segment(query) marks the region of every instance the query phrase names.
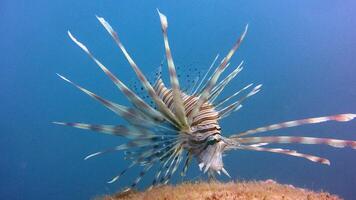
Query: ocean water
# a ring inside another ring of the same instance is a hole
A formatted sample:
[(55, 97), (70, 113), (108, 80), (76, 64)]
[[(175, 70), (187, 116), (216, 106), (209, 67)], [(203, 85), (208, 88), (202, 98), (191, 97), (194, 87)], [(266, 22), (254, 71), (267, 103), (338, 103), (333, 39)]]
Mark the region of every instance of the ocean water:
[[(264, 84), (262, 91), (244, 103), (244, 107), (221, 122), (223, 134), (226, 135), (273, 123), (308, 117), (356, 112), (356, 4), (353, 0), (338, 1), (324, 0), (306, 1), (284, 1), (280, 0), (266, 1), (210, 0), (184, 1), (89, 1), (1, 0), (0, 5), (0, 56), (1, 60), (0, 77), (0, 199), (89, 199), (102, 194), (113, 193), (130, 184), (139, 171), (134, 169), (119, 181), (113, 184), (106, 183), (129, 163), (123, 159), (122, 151), (86, 161), (82, 160), (88, 154), (123, 143), (124, 139), (52, 124), (51, 121), (62, 121), (113, 124), (122, 124), (123, 120), (59, 78), (55, 73), (60, 73), (89, 89), (120, 104), (129, 105), (126, 99), (100, 70), (69, 38), (66, 33), (68, 29), (81, 41), (87, 45), (100, 60), (125, 82), (133, 82), (135, 75), (123, 56), (110, 37), (96, 19), (95, 14), (106, 18), (118, 32), (124, 44), (145, 74), (152, 74), (162, 60), (164, 52), (161, 30), (156, 8), (160, 9), (168, 18), (169, 24), (168, 34), (174, 59), (183, 70), (185, 66), (193, 66), (200, 71), (206, 70), (217, 53), (226, 54), (247, 23), (249, 27), (247, 37), (232, 60), (233, 66), (244, 60), (245, 64), (244, 71), (226, 88), (225, 95), (230, 94), (251, 82)], [(325, 190), (351, 200), (356, 198), (356, 151), (349, 148), (339, 149), (318, 145), (279, 145), (283, 147), (294, 148), (302, 152), (323, 156), (331, 159), (331, 166), (316, 164), (303, 159), (268, 153), (245, 151), (228, 152), (224, 160), (225, 166), (234, 180), (258, 180), (273, 179), (279, 182), (316, 190)], [(356, 140), (356, 120), (345, 123), (332, 122), (281, 130), (262, 135), (289, 135), (327, 137)], [(198, 170), (198, 165), (194, 161), (183, 180), (177, 173), (173, 181), (205, 179)], [(148, 174), (139, 187), (144, 189), (151, 181), (153, 174)], [(226, 177), (220, 176), (221, 181), (229, 181)]]

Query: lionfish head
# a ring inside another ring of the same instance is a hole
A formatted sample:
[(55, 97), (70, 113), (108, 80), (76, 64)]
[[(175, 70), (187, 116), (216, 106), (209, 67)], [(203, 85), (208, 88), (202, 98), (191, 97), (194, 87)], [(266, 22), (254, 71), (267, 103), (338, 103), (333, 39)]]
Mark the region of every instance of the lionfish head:
[(208, 171), (206, 170), (214, 171), (218, 172), (222, 170), (224, 166), (222, 158), (222, 154), (226, 146), (226, 143), (220, 139), (221, 135), (212, 135), (207, 138), (207, 140), (206, 147), (197, 155), (197, 159), (200, 164), (199, 163), (199, 167), (202, 171), (204, 167), (204, 172)]
[(198, 144), (195, 149), (195, 145), (190, 145), (192, 152), (195, 156), (199, 164), (199, 169), (205, 172), (209, 171), (211, 173), (215, 172), (220, 173), (220, 171), (226, 172), (223, 162), (222, 157), (224, 151), (227, 146), (226, 139), (221, 134), (221, 127), (217, 124), (211, 124), (209, 125), (200, 125), (193, 128), (196, 131), (192, 134), (194, 138), (190, 138), (190, 141), (194, 141), (194, 143)]

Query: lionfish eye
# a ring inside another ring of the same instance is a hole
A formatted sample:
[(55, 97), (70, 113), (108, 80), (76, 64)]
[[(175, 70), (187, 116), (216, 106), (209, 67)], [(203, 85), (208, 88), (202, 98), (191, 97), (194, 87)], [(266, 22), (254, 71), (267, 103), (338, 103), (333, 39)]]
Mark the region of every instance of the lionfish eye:
[(207, 144), (210, 145), (212, 145), (216, 143), (218, 141), (215, 137), (211, 136), (208, 138)]

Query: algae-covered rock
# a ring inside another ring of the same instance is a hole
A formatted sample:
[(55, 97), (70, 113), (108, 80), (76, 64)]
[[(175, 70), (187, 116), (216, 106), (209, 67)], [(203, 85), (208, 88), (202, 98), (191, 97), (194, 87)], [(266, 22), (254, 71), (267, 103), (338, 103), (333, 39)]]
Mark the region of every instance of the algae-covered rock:
[(143, 192), (131, 191), (123, 193), (119, 193), (112, 196), (104, 196), (102, 200), (340, 200), (340, 197), (324, 192), (315, 192), (305, 189), (295, 187), (291, 185), (283, 185), (271, 180), (266, 181), (236, 182), (223, 183), (217, 182), (208, 182), (184, 183), (177, 185), (166, 185), (154, 188)]

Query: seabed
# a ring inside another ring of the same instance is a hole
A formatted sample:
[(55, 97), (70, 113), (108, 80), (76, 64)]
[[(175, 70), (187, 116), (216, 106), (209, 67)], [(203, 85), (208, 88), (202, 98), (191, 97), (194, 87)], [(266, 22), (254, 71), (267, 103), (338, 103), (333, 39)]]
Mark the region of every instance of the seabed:
[(271, 180), (267, 180), (265, 181), (232, 182), (225, 183), (219, 182), (186, 182), (176, 185), (167, 185), (156, 187), (150, 190), (144, 191), (131, 191), (117, 194), (110, 196), (104, 196), (97, 199), (102, 200), (339, 200), (343, 199), (335, 195), (324, 192), (317, 192), (306, 189), (295, 187), (291, 185), (281, 184)]

